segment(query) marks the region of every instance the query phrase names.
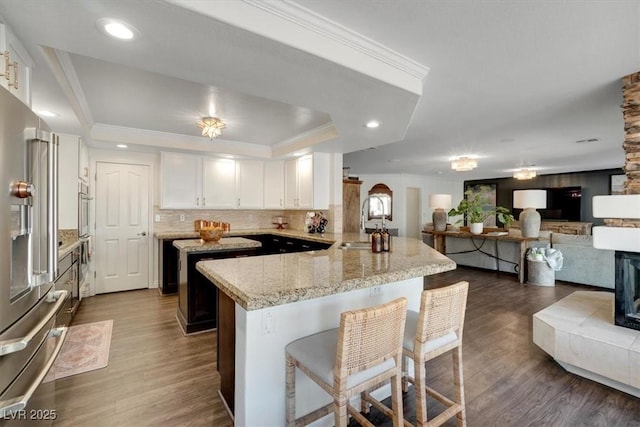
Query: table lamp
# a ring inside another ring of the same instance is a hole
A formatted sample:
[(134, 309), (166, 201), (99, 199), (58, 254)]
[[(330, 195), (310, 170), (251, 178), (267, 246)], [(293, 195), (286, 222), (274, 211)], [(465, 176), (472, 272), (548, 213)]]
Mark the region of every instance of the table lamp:
[(446, 231), (447, 221), (447, 211), (451, 208), (452, 196), (449, 194), (430, 194), (429, 198), (429, 202), (430, 208), (434, 209), (432, 216), (432, 220), (434, 225), (434, 231)]
[(546, 209), (546, 190), (517, 190), (513, 192), (513, 207), (519, 209), (523, 209), (519, 216), (521, 231), (523, 237), (530, 238), (537, 238), (539, 234), (541, 222), (541, 216), (535, 209)]

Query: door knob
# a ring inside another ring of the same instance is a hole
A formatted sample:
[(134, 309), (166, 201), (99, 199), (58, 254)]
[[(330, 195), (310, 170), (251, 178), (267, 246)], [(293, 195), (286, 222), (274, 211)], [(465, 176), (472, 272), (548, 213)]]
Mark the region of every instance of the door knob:
[(142, 237), (146, 236), (146, 232), (142, 231), (144, 232), (138, 233), (136, 234), (139, 236), (144, 236)]

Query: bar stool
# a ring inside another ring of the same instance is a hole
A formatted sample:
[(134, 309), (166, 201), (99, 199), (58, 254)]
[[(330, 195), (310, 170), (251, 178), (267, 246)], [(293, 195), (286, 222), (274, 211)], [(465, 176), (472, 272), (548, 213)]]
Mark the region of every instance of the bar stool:
[[(399, 298), (385, 304), (363, 309), (341, 313), (339, 328), (329, 330), (296, 340), (286, 346), (286, 426), (306, 425), (334, 411), (336, 427), (347, 427), (349, 413), (362, 425), (373, 425), (349, 404), (349, 398), (391, 379), (392, 399), (392, 406), (391, 410), (372, 398), (370, 401), (374, 406), (386, 409), (386, 414), (393, 416), (395, 426), (403, 426), (402, 385), (402, 345), (404, 329), (406, 321), (406, 298)], [(295, 368), (299, 369), (333, 397), (333, 402), (296, 419), (295, 412)]]
[[(457, 416), (457, 423), (459, 427), (466, 426), (466, 417), (464, 395), (462, 352), (462, 341), (464, 321), (468, 291), (468, 282), (462, 281), (449, 286), (422, 292), (420, 312), (408, 311), (403, 350), (406, 375), (403, 379), (403, 390), (407, 391), (408, 381), (415, 385), (417, 426), (425, 426), (434, 427), (439, 426), (453, 416)], [(455, 401), (450, 399), (435, 390), (426, 386), (425, 375), (425, 363), (429, 360), (452, 350)], [(426, 398), (427, 394), (444, 404), (448, 408), (427, 423), (427, 411)], [(406, 367), (408, 358), (412, 358), (414, 366), (414, 377), (409, 377)]]

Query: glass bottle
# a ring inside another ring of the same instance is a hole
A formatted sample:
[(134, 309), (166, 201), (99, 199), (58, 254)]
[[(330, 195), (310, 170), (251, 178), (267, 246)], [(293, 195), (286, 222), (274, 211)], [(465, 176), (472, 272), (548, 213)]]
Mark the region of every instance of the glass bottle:
[(378, 226), (376, 224), (376, 229), (372, 232), (371, 239), (371, 244), (372, 244), (371, 248), (372, 252), (376, 253), (382, 251), (382, 245), (381, 234), (378, 230)]
[(390, 250), (390, 235), (386, 229), (387, 228), (382, 228), (381, 235), (382, 251), (389, 252)]

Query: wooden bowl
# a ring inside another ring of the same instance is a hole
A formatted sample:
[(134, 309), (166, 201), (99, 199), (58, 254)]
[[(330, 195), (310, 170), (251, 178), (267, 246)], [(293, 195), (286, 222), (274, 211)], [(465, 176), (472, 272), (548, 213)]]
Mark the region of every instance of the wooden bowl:
[(219, 228), (202, 228), (199, 230), (200, 238), (203, 240), (207, 242), (214, 242), (219, 241), (223, 234), (223, 229)]

